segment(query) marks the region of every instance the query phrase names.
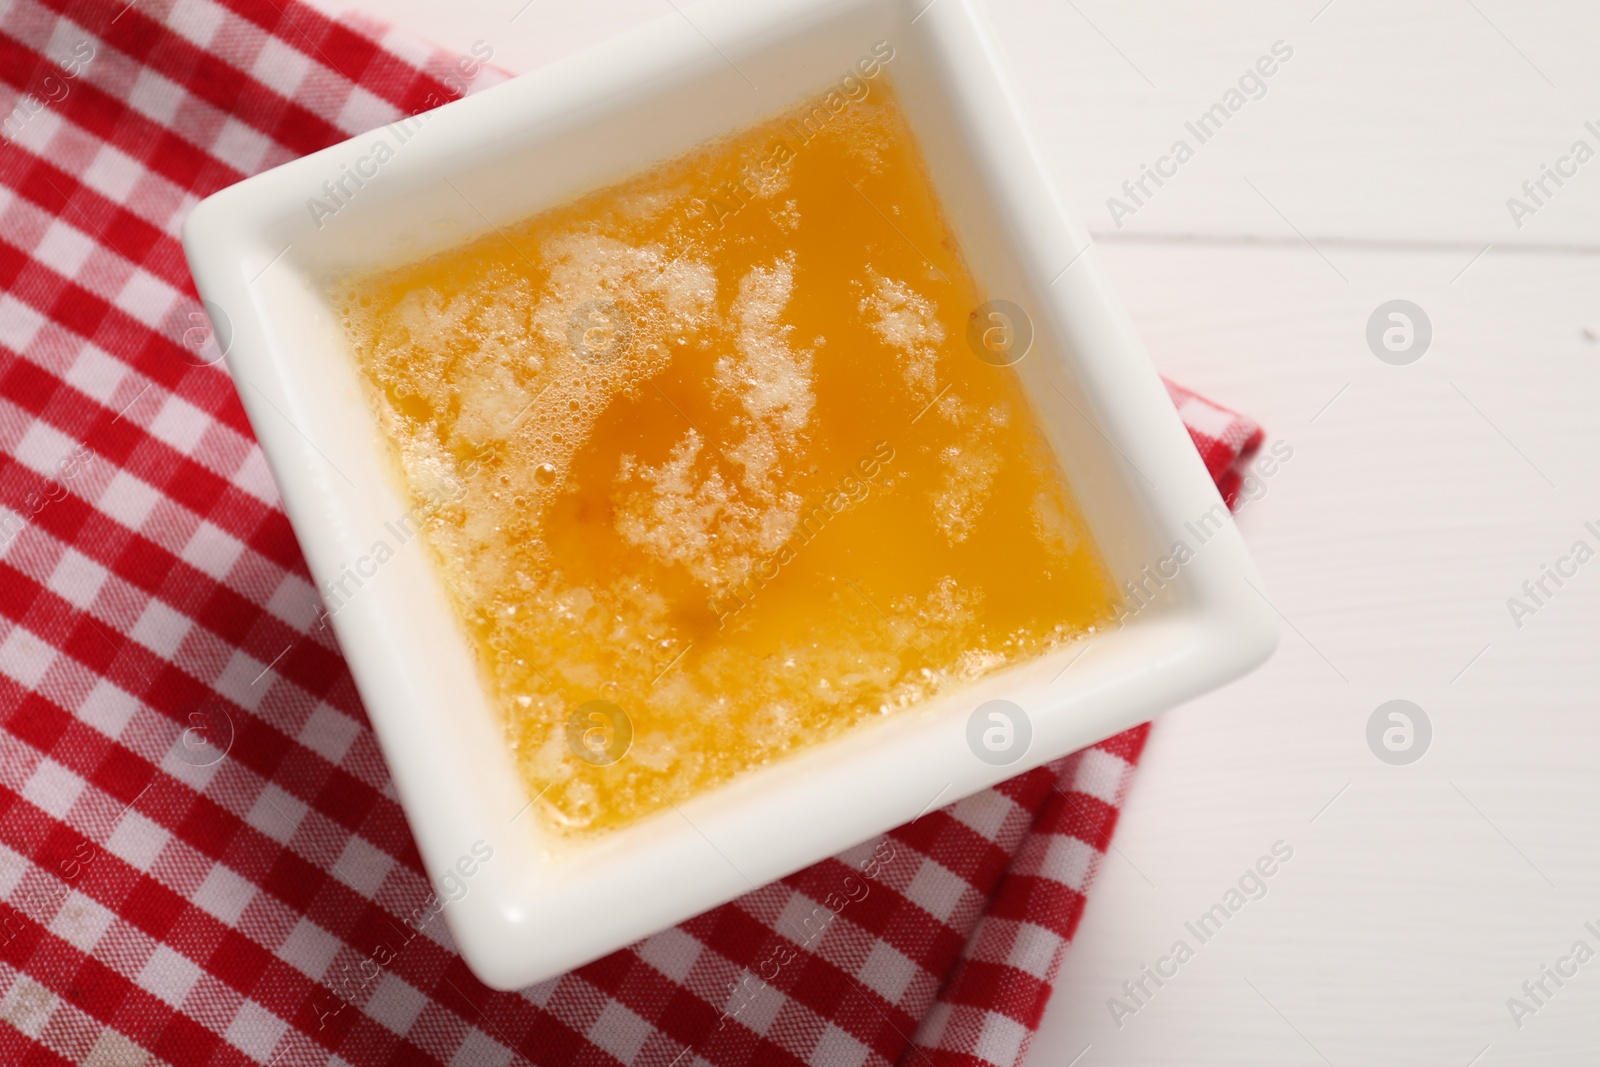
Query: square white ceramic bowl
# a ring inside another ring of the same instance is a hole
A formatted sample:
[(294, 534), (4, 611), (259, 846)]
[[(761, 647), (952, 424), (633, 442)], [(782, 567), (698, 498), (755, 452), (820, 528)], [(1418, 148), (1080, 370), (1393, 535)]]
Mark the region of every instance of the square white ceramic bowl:
[[(332, 618), (428, 869), (464, 958), (485, 984), (509, 990), (567, 970), (952, 801), (1135, 724), (1246, 671), (1270, 655), (1277, 629), (1244, 548), (1152, 367), (1101, 277), (1085, 231), (1066, 216), (1022, 120), (985, 27), (966, 0), (715, 0), (440, 110), (420, 122), (377, 130), (232, 186), (197, 206), (184, 227), (184, 244), (201, 294), (232, 325), (227, 359), (319, 588), (360, 559), (407, 510), (323, 283), (337, 272), (411, 260), (568, 200), (764, 118), (837, 82), (887, 41), (894, 54), (884, 73), (900, 95), (968, 264), (986, 293), (1021, 305), (1034, 321), (1033, 349), (1015, 366), (1117, 583), (1145, 575), (1182, 542), (1196, 550), (1140, 612), (1081, 647), (1018, 666), (786, 760), (590, 845), (558, 851), (524, 811), (529, 799), (435, 572), (413, 540)], [(1032, 742), (1020, 760), (1001, 767), (979, 759), (967, 744), (968, 719), (983, 701), (1013, 700), (1031, 720)], [(364, 177), (335, 215), (311, 209), (348, 172)], [(1190, 523), (1202, 522), (1210, 536), (1200, 545)]]

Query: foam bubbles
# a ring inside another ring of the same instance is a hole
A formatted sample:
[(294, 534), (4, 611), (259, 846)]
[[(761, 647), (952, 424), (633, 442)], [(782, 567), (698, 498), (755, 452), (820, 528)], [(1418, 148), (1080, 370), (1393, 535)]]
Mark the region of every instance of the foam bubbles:
[(716, 367), (716, 386), (738, 396), (746, 412), (784, 435), (792, 448), (796, 434), (805, 427), (815, 402), (812, 377), (812, 361), (810, 351), (794, 351), (789, 343), (792, 327), (781, 323), (780, 317), (794, 287), (794, 255), (792, 251), (769, 268), (755, 266), (741, 281), (732, 312), (738, 327), (735, 352), (718, 360)]
[(871, 272), (868, 277), (868, 293), (860, 300), (859, 309), (872, 329), (885, 344), (896, 350), (900, 369), (907, 386), (919, 405), (931, 402), (937, 393), (937, 368), (939, 349), (946, 337), (945, 329), (938, 319), (936, 305), (906, 283)]
[(948, 446), (939, 453), (945, 471), (941, 484), (931, 495), (931, 507), (937, 522), (952, 546), (965, 541), (973, 531), (988, 499), (996, 476), (1003, 465), (1003, 456), (991, 445), (979, 439), (964, 446)]
[(811, 353), (791, 346), (792, 328), (781, 320), (794, 288), (794, 257), (792, 252), (769, 267), (755, 266), (741, 278), (733, 306), (730, 350), (715, 362), (713, 395), (723, 408), (745, 415), (721, 452), (708, 450), (698, 431), (691, 428), (662, 465), (648, 468), (625, 456), (617, 481), (626, 493), (617, 514), (616, 529), (627, 541), (649, 551), (658, 561), (680, 565), (715, 593), (745, 579), (759, 558), (779, 548), (793, 533), (802, 499), (785, 485), (787, 472), (802, 453), (815, 398)]

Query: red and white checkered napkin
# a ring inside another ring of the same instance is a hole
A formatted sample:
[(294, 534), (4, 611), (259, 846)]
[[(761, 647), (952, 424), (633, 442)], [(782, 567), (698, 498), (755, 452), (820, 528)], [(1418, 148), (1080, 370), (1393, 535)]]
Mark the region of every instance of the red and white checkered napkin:
[[(0, 0), (0, 427), (0, 951), (0, 1064), (510, 1064), (1015, 1064), (1036, 1025), (1146, 735), (1143, 726), (963, 801), (574, 972), (512, 995), (491, 992), (472, 979), (439, 921), (408, 927), (430, 890), (350, 679), (331, 640), (314, 627), (316, 595), (227, 373), (195, 356), (207, 335), (177, 241), (180, 219), (197, 200), (245, 176), (500, 78), (476, 60), (442, 55), (375, 26), (333, 22), (292, 0)], [(1254, 424), (1175, 389), (1174, 396), (1220, 483), (1259, 434)]]

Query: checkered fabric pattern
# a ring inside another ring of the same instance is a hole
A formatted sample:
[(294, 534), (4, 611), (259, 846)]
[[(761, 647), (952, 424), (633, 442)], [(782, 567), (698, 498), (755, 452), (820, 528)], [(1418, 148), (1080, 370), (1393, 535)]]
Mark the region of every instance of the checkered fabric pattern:
[[(443, 922), (407, 926), (431, 892), (339, 650), (316, 624), (317, 597), (226, 371), (202, 358), (205, 323), (177, 244), (181, 219), (197, 200), (245, 176), (500, 79), (474, 58), (445, 55), (373, 24), (333, 21), (293, 0), (0, 0), (0, 856), (0, 1063), (117, 1065), (682, 1065), (1014, 1065), (1024, 1052), (1108, 841), (1146, 733), (1138, 728), (967, 799), (562, 977), (507, 995), (479, 986), (455, 952)], [(1174, 397), (1220, 483), (1261, 434), (1254, 424), (1174, 388)]]
[(1169, 381), (1165, 381), (1167, 391), (1228, 507), (1236, 508), (1248, 463), (1264, 442), (1264, 429), (1252, 420)]

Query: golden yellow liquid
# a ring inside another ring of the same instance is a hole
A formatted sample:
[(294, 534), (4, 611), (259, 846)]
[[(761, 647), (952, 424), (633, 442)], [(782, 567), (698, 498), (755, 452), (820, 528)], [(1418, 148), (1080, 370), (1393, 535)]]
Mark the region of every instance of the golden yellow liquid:
[(1114, 593), (1012, 371), (979, 360), (967, 342), (968, 317), (982, 301), (937, 204), (914, 140), (885, 76), (862, 82), (864, 98), (819, 100), (621, 183), (423, 261), (341, 281), (333, 292), (424, 541), (447, 582), (537, 809), (549, 827), (573, 835), (620, 826), (793, 752), (1055, 647), (1110, 620)]

